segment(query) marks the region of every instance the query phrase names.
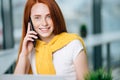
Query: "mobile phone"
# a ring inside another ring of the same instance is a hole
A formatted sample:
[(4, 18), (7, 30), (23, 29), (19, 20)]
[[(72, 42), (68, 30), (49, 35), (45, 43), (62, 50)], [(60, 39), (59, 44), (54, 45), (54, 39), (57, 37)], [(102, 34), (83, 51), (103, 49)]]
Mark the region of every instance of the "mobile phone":
[[(29, 18), (30, 26), (30, 30), (33, 31), (35, 31), (31, 18), (30, 16)], [(35, 48), (36, 40), (37, 39), (34, 39), (33, 44)]]
[(33, 25), (31, 18), (30, 16), (29, 18), (30, 26), (30, 30), (33, 31), (35, 31)]

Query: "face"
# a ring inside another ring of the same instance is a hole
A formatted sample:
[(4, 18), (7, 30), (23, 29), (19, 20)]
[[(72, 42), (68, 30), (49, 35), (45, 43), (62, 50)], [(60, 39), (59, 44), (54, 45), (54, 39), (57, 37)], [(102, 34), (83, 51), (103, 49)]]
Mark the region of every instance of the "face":
[(31, 17), (34, 27), (35, 31), (38, 33), (39, 37), (43, 40), (48, 39), (52, 39), (50, 38), (54, 37), (53, 31), (54, 29), (53, 21), (52, 20), (48, 6), (42, 3), (37, 3), (34, 5), (33, 6), (31, 10)]

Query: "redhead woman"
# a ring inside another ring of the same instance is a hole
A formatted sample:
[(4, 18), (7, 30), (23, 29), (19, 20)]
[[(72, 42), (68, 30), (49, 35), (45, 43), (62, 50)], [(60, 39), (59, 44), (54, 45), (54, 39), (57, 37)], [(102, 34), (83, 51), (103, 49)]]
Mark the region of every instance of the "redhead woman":
[[(84, 76), (88, 73), (88, 68), (87, 57), (85, 47), (82, 38), (75, 34), (67, 32), (65, 22), (62, 14), (60, 9), (55, 0), (27, 0), (26, 7), (25, 5), (24, 15), (22, 36), (19, 53), (16, 67), (14, 73), (15, 74), (29, 74), (48, 75), (66, 75), (71, 76), (71, 79), (68, 80), (84, 80)], [(31, 17), (31, 22), (32, 20), (34, 30), (31, 30), (31, 28), (32, 24), (28, 22)]]

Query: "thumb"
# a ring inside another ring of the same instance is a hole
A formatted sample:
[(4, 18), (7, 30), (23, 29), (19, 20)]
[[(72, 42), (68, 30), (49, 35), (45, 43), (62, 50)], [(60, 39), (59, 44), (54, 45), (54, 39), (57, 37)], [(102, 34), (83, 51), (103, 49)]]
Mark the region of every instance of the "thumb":
[(28, 23), (27, 33), (29, 30), (30, 32), (30, 23)]

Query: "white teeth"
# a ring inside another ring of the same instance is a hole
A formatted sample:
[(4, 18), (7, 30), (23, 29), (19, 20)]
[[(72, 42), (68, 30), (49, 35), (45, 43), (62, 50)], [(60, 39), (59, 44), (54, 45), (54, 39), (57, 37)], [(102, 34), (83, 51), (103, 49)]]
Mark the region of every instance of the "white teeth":
[(47, 28), (38, 28), (43, 32), (45, 32), (49, 30), (51, 28), (49, 27)]
[(50, 27), (46, 28), (38, 28), (41, 30), (48, 30), (49, 28)]
[(47, 28), (43, 28), (40, 30), (47, 30)]
[(48, 29), (46, 28), (39, 28), (42, 29)]

